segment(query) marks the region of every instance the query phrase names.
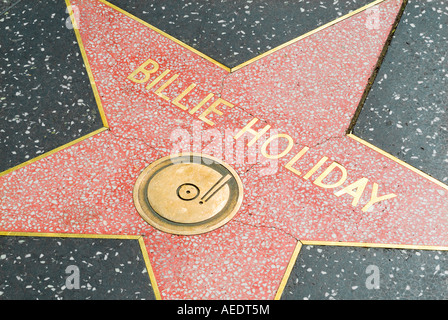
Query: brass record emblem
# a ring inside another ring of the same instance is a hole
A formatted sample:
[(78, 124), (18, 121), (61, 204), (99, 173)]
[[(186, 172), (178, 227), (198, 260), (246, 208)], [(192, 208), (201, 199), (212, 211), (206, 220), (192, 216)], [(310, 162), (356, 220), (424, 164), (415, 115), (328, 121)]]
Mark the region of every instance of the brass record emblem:
[(136, 182), (133, 196), (135, 205), (139, 213), (148, 223), (162, 231), (174, 234), (187, 235), (201, 234), (215, 229), (225, 224), (234, 216), (241, 206), (243, 195), (242, 183), (234, 170), (220, 160), (203, 154), (183, 153), (162, 158), (152, 163), (141, 173)]

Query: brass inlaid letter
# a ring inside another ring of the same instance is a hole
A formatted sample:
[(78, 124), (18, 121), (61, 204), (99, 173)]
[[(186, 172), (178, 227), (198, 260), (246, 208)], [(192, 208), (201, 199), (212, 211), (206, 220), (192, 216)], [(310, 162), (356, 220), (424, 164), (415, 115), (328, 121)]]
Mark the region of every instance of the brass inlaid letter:
[[(335, 188), (343, 184), (347, 178), (347, 172), (345, 168), (341, 165), (335, 162), (333, 162), (313, 183), (323, 188)], [(342, 173), (340, 180), (332, 184), (326, 184), (321, 181), (326, 178), (335, 168), (338, 168)]]
[[(146, 61), (128, 76), (127, 79), (128, 79), (136, 83), (143, 83), (149, 80), (150, 74), (155, 73), (159, 68), (159, 64), (155, 61), (151, 59), (149, 59)], [(142, 79), (138, 79), (134, 78), (140, 73), (144, 73), (144, 78)], [(150, 64), (152, 64), (152, 69), (148, 70), (145, 68)]]
[[(265, 141), (261, 148), (261, 154), (265, 157), (269, 159), (278, 159), (286, 155), (292, 148), (294, 144), (293, 140), (289, 135), (285, 134), (275, 134)], [(280, 138), (284, 138), (288, 140), (288, 145), (284, 151), (276, 155), (268, 154), (267, 152), (267, 148), (270, 143), (275, 139), (279, 139)]]
[(301, 172), (296, 169), (292, 167), (309, 149), (308, 147), (303, 147), (300, 152), (291, 159), (285, 166), (285, 168), (291, 171), (297, 175), (300, 176), (301, 174)]
[(306, 180), (310, 178), (328, 159), (328, 157), (324, 156), (318, 163), (311, 168), (303, 178)]
[(196, 84), (193, 83), (178, 96), (174, 99), (173, 98), (172, 103), (183, 110), (187, 110), (187, 107), (179, 102), (182, 99), (191, 91), (196, 87)]
[(207, 101), (211, 99), (214, 95), (215, 94), (211, 93), (209, 94), (193, 108), (188, 112), (191, 114), (193, 114), (203, 106)]
[(171, 100), (170, 99), (170, 98), (163, 94), (161, 92), (167, 88), (170, 84), (176, 80), (179, 75), (177, 74), (175, 74), (156, 90), (153, 92), (157, 95), (167, 101)]
[(366, 186), (367, 186), (368, 180), (368, 179), (364, 177), (347, 186), (335, 193), (336, 196), (339, 197), (344, 194), (348, 194), (352, 196), (353, 196), (352, 206), (356, 206), (357, 205), (363, 193)]
[(170, 72), (170, 69), (168, 69), (166, 70), (150, 83), (146, 86), (146, 89), (150, 89), (159, 82), (160, 82), (161, 79)]
[(231, 108), (235, 107), (234, 106), (233, 104), (221, 98), (218, 98), (215, 102), (210, 105), (198, 118), (211, 126), (215, 125), (216, 124), (212, 121), (206, 118), (212, 112), (219, 115), (221, 115), (224, 113), (216, 107), (220, 104), (223, 104)]
[(254, 144), (260, 137), (268, 131), (271, 127), (270, 125), (266, 125), (263, 129), (258, 132), (251, 128), (259, 119), (255, 118), (249, 122), (244, 128), (237, 133), (234, 137), (235, 140), (239, 139), (243, 134), (247, 132), (251, 133), (255, 137), (248, 143), (248, 147)]
[(392, 193), (393, 194), (390, 194), (378, 197), (377, 195), (378, 189), (378, 185), (377, 183), (373, 183), (373, 187), (370, 201), (362, 208), (362, 211), (365, 212), (375, 203), (389, 199), (396, 197), (396, 195)]

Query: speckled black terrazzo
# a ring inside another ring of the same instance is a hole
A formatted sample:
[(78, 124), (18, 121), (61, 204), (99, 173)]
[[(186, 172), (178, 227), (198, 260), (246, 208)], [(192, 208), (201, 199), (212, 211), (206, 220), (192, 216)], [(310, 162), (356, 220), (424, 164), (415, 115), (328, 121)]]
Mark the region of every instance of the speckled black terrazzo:
[(448, 183), (448, 23), (448, 1), (409, 0), (377, 76), (360, 114), (353, 132), (357, 135), (444, 183)]
[(206, 0), (195, 1), (175, 0), (110, 0), (109, 2), (153, 25), (230, 68), (234, 67), (290, 40), (300, 36), (352, 11), (372, 2), (372, 0), (346, 0), (342, 1), (326, 0), (309, 0), (281, 1), (253, 0), (210, 1)]
[(281, 298), (287, 300), (307, 299), (312, 300), (330, 299), (351, 300), (390, 300), (394, 299), (413, 300), (444, 300), (448, 299), (448, 251), (411, 250), (331, 246), (315, 246), (305, 245), (301, 249)]
[[(0, 135), (0, 172), (4, 171), (98, 129), (103, 125), (75, 35), (74, 31), (66, 27), (67, 17), (65, 0), (49, 0), (43, 1), (23, 0), (10, 7), (0, 18)], [(8, 4), (3, 1), (2, 8)]]
[[(0, 236), (0, 300), (63, 300), (77, 300), (142, 299), (154, 300), (155, 298), (147, 270), (139, 244), (137, 240), (38, 237), (8, 236)], [(79, 269), (79, 288), (76, 284), (74, 267)]]
[(20, 1), (21, 0), (0, 0), (0, 14), (4, 12), (10, 8), (12, 6)]

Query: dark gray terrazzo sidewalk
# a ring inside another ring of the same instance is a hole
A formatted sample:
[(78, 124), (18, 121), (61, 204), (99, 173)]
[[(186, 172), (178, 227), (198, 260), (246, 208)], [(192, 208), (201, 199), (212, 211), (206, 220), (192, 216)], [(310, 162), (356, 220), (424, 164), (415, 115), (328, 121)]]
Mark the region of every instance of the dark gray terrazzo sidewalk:
[[(21, 236), (0, 236), (0, 300), (83, 300), (87, 299), (98, 300), (116, 300), (155, 299), (148, 273), (138, 240), (116, 239), (103, 239)], [(74, 277), (79, 274), (79, 283)]]
[(444, 183), (448, 183), (448, 2), (443, 0), (432, 1), (426, 0), (409, 0), (376, 78), (355, 125), (353, 133), (358, 136)]
[(304, 299), (313, 300), (407, 300), (448, 300), (448, 251), (413, 250), (333, 246), (318, 246), (304, 245), (301, 249), (281, 298), (285, 300), (300, 300)]
[[(66, 6), (63, 0), (48, 0), (42, 1), (22, 0), (13, 6), (0, 16), (0, 143), (0, 172), (4, 171), (81, 137), (102, 127), (103, 125), (75, 35), (73, 29), (67, 28), (67, 19)], [(3, 1), (0, 9), (9, 7), (10, 3)]]
[(346, 0), (342, 1), (326, 0), (273, 1), (259, 0), (248, 0), (214, 1), (202, 0), (198, 1), (172, 0), (159, 1), (151, 0), (110, 0), (109, 2), (151, 24), (230, 68), (234, 67), (284, 43), (300, 36), (372, 2), (372, 0)]

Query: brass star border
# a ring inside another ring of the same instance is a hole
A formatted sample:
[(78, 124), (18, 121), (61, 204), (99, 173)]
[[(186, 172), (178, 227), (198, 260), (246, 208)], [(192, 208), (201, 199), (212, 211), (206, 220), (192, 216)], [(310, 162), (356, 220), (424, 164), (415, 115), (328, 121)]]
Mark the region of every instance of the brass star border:
[(69, 147), (79, 142), (89, 138), (97, 134), (109, 129), (109, 127), (102, 104), (101, 100), (90, 66), (80, 34), (78, 25), (70, 3), (68, 0), (65, 0), (73, 28), (82, 58), (89, 80), (90, 85), (94, 95), (96, 104), (99, 112), (103, 127), (71, 141), (67, 143), (40, 155), (8, 169), (0, 173), (0, 177), (8, 174), (32, 163), (58, 152), (59, 151)]
[(61, 238), (69, 238), (92, 239), (106, 239), (129, 240), (134, 240), (138, 241), (139, 245), (144, 261), (153, 290), (156, 300), (161, 300), (161, 296), (159, 291), (152, 267), (151, 266), (147, 250), (142, 236), (134, 235), (118, 235), (96, 234), (81, 234), (59, 233), (49, 233), (27, 232), (6, 232), (0, 231), (0, 236), (11, 237), (17, 236), (18, 237), (38, 237)]
[[(305, 38), (376, 5), (377, 5), (387, 0), (377, 0), (367, 5), (311, 31), (270, 50), (233, 68), (228, 67), (164, 32), (148, 23), (132, 15), (118, 7), (104, 0), (98, 0), (102, 3), (112, 8), (137, 21), (163, 36), (167, 38), (216, 65), (230, 73), (234, 72), (254, 62)], [(83, 140), (109, 129), (109, 126), (102, 105), (101, 99), (96, 86), (95, 82), (80, 34), (77, 27), (77, 23), (69, 0), (65, 0), (75, 32), (79, 47), (88, 75), (104, 127), (97, 130), (50, 151), (5, 171), (0, 173), (0, 177), (19, 169), (41, 159), (73, 145)], [(352, 242), (311, 241), (299, 240), (296, 246), (274, 299), (280, 299), (284, 288), (289, 277), (291, 271), (303, 245), (317, 245), (377, 248), (406, 249), (437, 250), (448, 251), (448, 247), (442, 246), (408, 245)], [(161, 299), (160, 293), (157, 288), (157, 284), (149, 260), (142, 236), (78, 234), (50, 233), (18, 232), (0, 232), (0, 236), (36, 236), (59, 237), (105, 238), (122, 239), (134, 239), (139, 241), (148, 271), (157, 299)], [(383, 150), (352, 134), (351, 129), (355, 123), (352, 123), (347, 131), (347, 136), (371, 149), (392, 160), (402, 166), (416, 173), (435, 184), (448, 191), (448, 186), (418, 169), (408, 164)], [(368, 89), (366, 89), (358, 109), (360, 110), (375, 76), (375, 73), (370, 77)], [(400, 16), (404, 10), (408, 0), (404, 0), (402, 6)], [(390, 39), (399, 20), (399, 16), (389, 38)], [(388, 44), (386, 43), (382, 56), (386, 53)], [(381, 64), (381, 57), (378, 62), (378, 68)]]

